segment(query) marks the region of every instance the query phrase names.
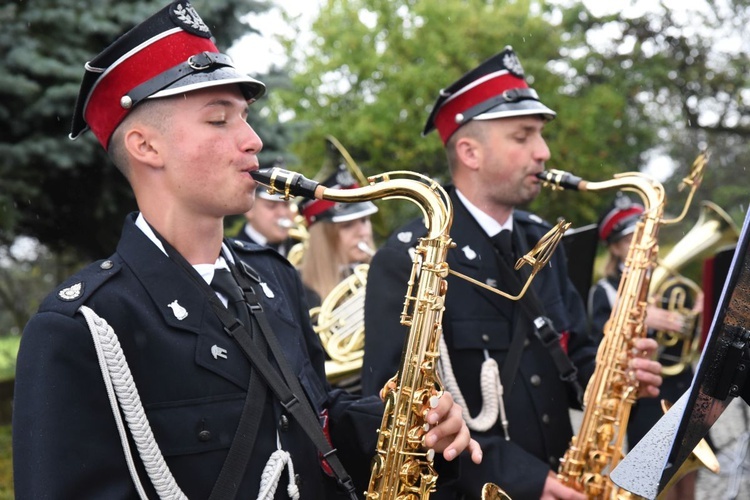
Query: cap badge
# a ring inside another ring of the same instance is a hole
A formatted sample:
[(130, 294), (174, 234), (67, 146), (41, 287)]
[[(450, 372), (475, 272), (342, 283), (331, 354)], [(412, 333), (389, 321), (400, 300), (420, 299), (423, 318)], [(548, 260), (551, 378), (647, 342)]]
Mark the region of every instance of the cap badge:
[(493, 278), (487, 278), (485, 283), (489, 286), (495, 288), (497, 288), (498, 284), (497, 280)]
[(627, 196), (622, 195), (620, 196), (616, 196), (614, 203), (615, 207), (620, 210), (624, 210), (630, 208), (633, 204), (632, 200)]
[(476, 259), (477, 255), (477, 253), (469, 246), (467, 245), (461, 248), (461, 249), (467, 259), (472, 260)]
[(506, 54), (503, 58), (503, 63), (510, 73), (519, 78), (524, 79), (524, 71), (522, 66), (518, 58), (515, 53), (511, 52)]
[(197, 12), (188, 1), (183, 3), (176, 3), (171, 11), (170, 10), (171, 17), (175, 24), (192, 34), (206, 38), (210, 38), (211, 34), (209, 28), (203, 21)]
[(61, 300), (68, 301), (73, 301), (77, 299), (82, 295), (83, 289), (83, 284), (84, 283), (80, 282), (61, 290), (58, 294), (58, 296)]
[(172, 309), (172, 311), (177, 319), (181, 321), (187, 317), (188, 313), (186, 309), (180, 305), (179, 305), (177, 300), (175, 300), (167, 306)]
[(347, 170), (339, 169), (337, 173), (335, 178), (338, 185), (343, 186), (351, 186), (355, 184), (354, 176)]

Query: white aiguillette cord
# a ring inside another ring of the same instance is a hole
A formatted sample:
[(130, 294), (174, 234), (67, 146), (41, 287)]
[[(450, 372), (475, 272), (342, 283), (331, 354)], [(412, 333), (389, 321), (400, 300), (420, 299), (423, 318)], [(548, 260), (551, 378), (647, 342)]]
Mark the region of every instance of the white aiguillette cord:
[(456, 403), (461, 406), (463, 417), (471, 431), (486, 432), (496, 424), (499, 414), (506, 441), (510, 439), (508, 431), (509, 426), (503, 402), (503, 388), (497, 363), (485, 350), (485, 360), (482, 365), (480, 380), (480, 385), (483, 402), (482, 408), (476, 417), (472, 417), (454, 375), (448, 349), (443, 337), (440, 336), (440, 356), (439, 360), (441, 375), (445, 388), (452, 396)]
[(120, 412), (124, 415), (139, 454), (154, 488), (161, 499), (188, 500), (178, 486), (161, 453), (149, 424), (130, 370), (115, 332), (107, 322), (87, 306), (81, 306), (79, 310), (85, 318), (93, 339), (101, 371), (131, 477), (140, 497), (144, 500), (148, 499), (139, 478), (127, 438), (127, 433)]

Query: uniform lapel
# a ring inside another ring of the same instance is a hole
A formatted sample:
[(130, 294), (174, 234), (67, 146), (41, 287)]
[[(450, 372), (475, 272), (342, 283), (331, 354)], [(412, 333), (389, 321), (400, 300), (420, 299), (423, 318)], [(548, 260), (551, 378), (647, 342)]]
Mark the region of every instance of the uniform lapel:
[[(497, 257), (491, 242), (485, 235), (483, 230), (469, 213), (453, 191), (451, 195), (454, 208), (454, 220), (451, 231), (451, 236), (457, 246), (449, 251), (448, 260), (450, 267), (492, 287), (507, 291), (502, 282)], [(512, 312), (507, 300), (494, 293), (477, 286), (471, 285), (471, 292), (487, 302), (509, 320), (512, 320)]]
[(247, 388), (250, 372), (250, 365), (237, 345), (225, 332), (202, 291), (180, 266), (168, 257), (136, 227), (130, 218), (123, 229), (123, 236), (118, 247), (118, 252), (142, 285), (143, 289), (150, 299), (156, 312), (163, 320), (165, 333), (174, 332), (197, 334), (195, 360), (197, 364), (231, 381), (242, 388)]

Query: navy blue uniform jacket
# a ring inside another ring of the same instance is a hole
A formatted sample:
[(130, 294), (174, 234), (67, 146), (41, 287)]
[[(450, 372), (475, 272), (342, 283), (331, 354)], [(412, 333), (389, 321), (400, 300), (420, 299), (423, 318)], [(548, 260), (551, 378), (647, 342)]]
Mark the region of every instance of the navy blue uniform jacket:
[[(484, 457), (481, 465), (474, 465), (466, 453), (461, 456), (460, 480), (457, 489), (439, 488), (434, 498), (479, 498), (482, 484), (495, 482), (515, 500), (539, 499), (548, 471), (557, 469), (559, 459), (568, 446), (572, 433), (568, 407), (573, 403), (567, 386), (560, 378), (550, 355), (538, 339), (529, 337), (525, 345), (513, 387), (505, 387), (505, 406), (510, 424), (510, 441), (505, 441), (499, 422), (487, 432), (471, 432), (482, 446)], [(513, 335), (512, 316), (518, 308), (505, 299), (450, 274), (443, 319), (443, 334), (449, 350), (456, 379), (472, 415), (476, 415), (481, 408), (480, 371), (485, 349), (503, 367)], [(366, 342), (363, 372), (363, 394), (375, 394), (398, 369), (406, 328), (398, 324), (412, 262), (408, 251), (426, 231), (420, 219), (395, 232), (371, 262), (365, 302)], [(588, 334), (583, 303), (566, 274), (566, 262), (562, 247), (558, 247), (549, 263), (536, 277), (532, 285), (546, 313), (558, 331), (568, 331), (568, 354), (579, 370), (579, 377), (583, 387), (594, 370), (595, 347)], [(486, 283), (497, 283), (500, 289), (517, 293), (503, 286), (494, 249), (486, 234), (452, 191), (454, 214), (451, 236), (457, 246), (447, 253), (450, 268)], [(519, 236), (519, 226), (527, 237), (528, 242), (515, 241), (524, 254), (551, 227), (536, 216), (516, 209), (514, 213), (514, 238)]]
[[(206, 298), (194, 282), (134, 225), (135, 214), (129, 216), (115, 254), (82, 270), (51, 293), (25, 328), (18, 357), (13, 424), (15, 482), (17, 499), (137, 498), (130, 479), (89, 330), (77, 309), (84, 303), (112, 325), (124, 352), (157, 442), (180, 488), (191, 499), (207, 498), (224, 462), (242, 410), (251, 373), (249, 363), (237, 345), (226, 334)], [(348, 469), (367, 475), (382, 414), (382, 403), (375, 397), (357, 401), (345, 392), (330, 389), (324, 376), (324, 353), (311, 326), (297, 271), (274, 251), (241, 243), (232, 245), (236, 255), (254, 268), (272, 291), (273, 299), (257, 290), (276, 336), (315, 410), (329, 409), (331, 437)], [(335, 481), (323, 473), (316, 448), (293, 418), (270, 396), (256, 404), (263, 417), (252, 460), (241, 483), (238, 498), (256, 498), (263, 465), (276, 447), (277, 430), (284, 449), (291, 453), (302, 499), (335, 498)], [(83, 292), (72, 300), (63, 300), (58, 293), (80, 283)], [(156, 497), (134, 449), (135, 456), (150, 497)], [(189, 313), (180, 320), (169, 306), (175, 301)], [(212, 345), (226, 350), (226, 358), (212, 356)], [(283, 482), (277, 489), (277, 498), (288, 498)]]

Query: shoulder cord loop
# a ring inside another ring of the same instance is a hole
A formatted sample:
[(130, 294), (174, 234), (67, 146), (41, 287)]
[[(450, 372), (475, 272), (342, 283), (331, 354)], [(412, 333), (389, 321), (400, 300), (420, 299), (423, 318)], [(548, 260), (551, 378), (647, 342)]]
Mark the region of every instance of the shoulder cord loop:
[(139, 495), (143, 500), (148, 498), (138, 476), (128, 441), (125, 427), (120, 412), (120, 408), (124, 415), (137, 449), (150, 479), (159, 497), (163, 499), (188, 500), (177, 484), (162, 455), (153, 435), (128, 365), (116, 334), (108, 323), (87, 306), (81, 306), (79, 310), (85, 318), (93, 339), (100, 367), (130, 474)]
[(499, 414), (506, 440), (510, 439), (508, 432), (508, 424), (503, 399), (503, 388), (497, 363), (485, 350), (485, 360), (482, 365), (480, 380), (480, 384), (483, 402), (482, 408), (475, 418), (471, 416), (464, 398), (461, 392), (452, 369), (449, 353), (443, 337), (440, 336), (440, 350), (439, 367), (445, 388), (451, 395), (456, 403), (461, 406), (463, 417), (471, 431), (486, 432), (496, 424)]
[(273, 500), (275, 497), (275, 493), (284, 468), (287, 467), (289, 476), (287, 490), (288, 496), (293, 500), (299, 500), (300, 496), (299, 489), (294, 479), (295, 474), (292, 459), (290, 453), (282, 449), (278, 434), (277, 432), (277, 449), (270, 457), (262, 473), (260, 488), (257, 500)]

